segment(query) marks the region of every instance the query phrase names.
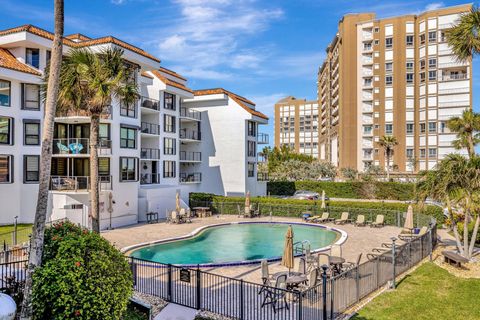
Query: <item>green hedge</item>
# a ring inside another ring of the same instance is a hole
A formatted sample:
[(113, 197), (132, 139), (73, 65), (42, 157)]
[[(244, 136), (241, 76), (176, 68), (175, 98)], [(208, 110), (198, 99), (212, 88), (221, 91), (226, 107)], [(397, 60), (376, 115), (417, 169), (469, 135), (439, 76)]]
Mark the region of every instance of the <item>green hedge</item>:
[[(354, 219), (357, 214), (365, 214), (366, 218), (372, 220), (374, 215), (388, 213), (387, 222), (391, 224), (398, 224), (399, 220), (403, 219), (403, 213), (408, 209), (408, 204), (403, 203), (363, 202), (351, 201), (327, 201), (328, 210), (333, 217), (339, 217), (342, 211), (349, 211)], [(281, 216), (300, 217), (303, 212), (309, 211), (315, 214), (320, 214), (325, 210), (321, 208), (321, 201), (285, 199), (262, 197), (251, 197), (251, 203), (259, 208), (262, 215), (267, 216), (271, 213), (275, 216)], [(201, 206), (210, 206), (214, 213), (229, 214), (237, 214), (243, 209), (245, 198), (241, 197), (227, 197), (210, 194), (200, 193), (190, 193), (190, 207)], [(414, 205), (414, 212), (419, 213), (423, 215), (436, 217), (438, 224), (443, 224), (444, 220), (444, 216), (441, 208), (434, 206), (427, 206), (421, 207)], [(418, 224), (424, 224), (428, 222), (419, 220)], [(395, 219), (396, 223), (392, 223)], [(400, 221), (400, 225), (404, 224)], [(398, 215), (402, 216), (399, 219)]]
[(405, 201), (414, 199), (414, 183), (384, 182), (363, 182), (361, 181), (347, 182), (313, 181), (298, 181), (294, 182), (284, 181), (271, 181), (267, 183), (267, 193), (271, 195), (292, 195), (297, 190), (305, 190), (317, 192), (321, 194), (323, 189), (327, 196), (333, 198), (340, 198), (363, 199), (368, 198), (381, 199), (398, 200)]

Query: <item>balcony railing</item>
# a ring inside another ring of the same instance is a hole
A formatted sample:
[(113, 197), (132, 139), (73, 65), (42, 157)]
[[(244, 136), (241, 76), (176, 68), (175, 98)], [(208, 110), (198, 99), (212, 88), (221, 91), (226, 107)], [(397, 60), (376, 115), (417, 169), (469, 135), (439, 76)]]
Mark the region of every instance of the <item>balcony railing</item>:
[(140, 184), (144, 185), (153, 184), (159, 184), (160, 182), (160, 174), (144, 173), (146, 174), (141, 174), (140, 180)]
[(470, 101), (468, 100), (460, 100), (456, 101), (439, 101), (438, 103), (438, 107), (465, 107), (470, 106)]
[(266, 160), (267, 160), (265, 156), (262, 152), (258, 152), (257, 155), (257, 162), (262, 163), (266, 162)]
[(161, 155), (160, 149), (148, 148), (141, 148), (141, 152), (140, 157), (142, 159), (160, 159), (160, 153)]
[(180, 139), (195, 140), (201, 141), (201, 132), (199, 131), (183, 129), (181, 129), (180, 132)]
[(74, 155), (83, 154), (89, 154), (89, 138), (65, 138), (63, 139), (53, 139), (53, 154), (70, 154)]
[(160, 125), (151, 123), (143, 122), (141, 124), (141, 133), (143, 133), (155, 135), (160, 135)]
[(268, 173), (266, 173), (258, 172), (257, 175), (257, 181), (267, 181), (269, 180)]
[[(59, 191), (83, 191), (90, 190), (90, 182), (91, 180), (89, 176), (51, 176), (50, 190)], [(108, 175), (99, 175), (99, 187), (100, 191), (107, 190), (112, 190), (112, 177)]]
[(180, 183), (186, 183), (184, 184), (191, 183), (200, 183), (202, 179), (202, 174), (199, 172), (195, 172), (197, 173), (180, 173)]
[(264, 133), (258, 133), (257, 138), (257, 143), (260, 144), (268, 144), (269, 142), (269, 135)]
[(468, 62), (458, 61), (454, 61), (450, 62), (441, 62), (438, 64), (438, 68), (443, 68), (460, 67), (464, 67), (468, 65)]
[(157, 110), (157, 112), (160, 108), (160, 102), (157, 100), (142, 96), (141, 99), (141, 107), (153, 110)]
[(181, 107), (180, 112), (180, 117), (187, 118), (189, 118), (197, 120), (201, 120), (201, 112), (193, 110), (188, 109), (190, 108)]
[(468, 93), (470, 92), (470, 88), (468, 87), (460, 87), (460, 88), (442, 89), (438, 89), (438, 94), (453, 94)]
[(195, 161), (193, 162), (201, 161), (201, 152), (180, 151), (180, 161)]
[(453, 74), (449, 75), (443, 75), (441, 78), (442, 81), (449, 81), (462, 80), (466, 80), (468, 79), (468, 75), (466, 74)]

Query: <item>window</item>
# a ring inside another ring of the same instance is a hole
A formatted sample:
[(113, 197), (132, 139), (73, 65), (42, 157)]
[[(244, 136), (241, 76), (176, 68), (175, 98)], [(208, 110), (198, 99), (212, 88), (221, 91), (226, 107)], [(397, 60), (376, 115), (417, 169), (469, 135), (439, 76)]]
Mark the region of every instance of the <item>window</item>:
[(414, 69), (414, 62), (410, 61), (407, 61), (406, 64), (406, 70), (409, 71), (413, 71)]
[(28, 120), (25, 120), (24, 125), (24, 145), (40, 145), (40, 123), (38, 122), (28, 122)]
[(29, 84), (23, 83), (22, 86), (22, 109), (29, 110), (39, 110), (40, 108), (40, 89), (39, 85), (33, 84)]
[(248, 121), (248, 136), (250, 136), (255, 137), (256, 135), (256, 123), (251, 121)]
[(431, 133), (436, 133), (437, 129), (437, 123), (435, 122), (429, 122), (428, 125), (428, 132)]
[(371, 134), (372, 133), (372, 129), (373, 129), (371, 125), (367, 125), (369, 126), (363, 126), (363, 133), (367, 135)]
[(447, 131), (447, 129), (446, 122), (442, 121), (441, 123), (440, 121), (440, 133), (446, 133)]
[(393, 124), (385, 124), (385, 133), (388, 134), (393, 134)]
[(422, 72), (418, 75), (420, 75), (420, 81), (421, 83), (425, 82), (425, 72)]
[(410, 159), (414, 157), (414, 149), (412, 148), (407, 148), (406, 151), (406, 155), (407, 159)]
[(429, 68), (431, 69), (435, 69), (437, 66), (437, 59), (435, 58), (430, 59), (428, 60)]
[(392, 72), (393, 70), (393, 64), (392, 62), (389, 62), (385, 63), (385, 71), (388, 72)]
[(392, 75), (386, 75), (385, 78), (385, 84), (388, 85), (392, 85), (393, 81), (393, 79)]
[(409, 134), (413, 134), (414, 132), (414, 124), (412, 123), (407, 123), (406, 126), (406, 133)]
[(132, 118), (136, 118), (137, 116), (137, 102), (129, 103), (131, 104), (126, 104), (122, 102), (121, 104), (120, 102), (120, 115), (126, 117)]
[(138, 159), (133, 157), (120, 157), (120, 182), (122, 182), (137, 181), (138, 163)]
[(412, 73), (407, 73), (406, 76), (406, 82), (409, 83), (413, 83), (414, 81), (414, 74)]
[(429, 148), (428, 150), (428, 154), (429, 158), (436, 158), (437, 156), (437, 149), (435, 148)]
[(175, 110), (176, 108), (175, 102), (176, 98), (176, 96), (172, 94), (165, 92), (164, 95), (164, 108), (170, 110)]
[(100, 157), (98, 160), (98, 172), (99, 176), (110, 176), (110, 158), (106, 157)]
[(378, 33), (379, 31), (379, 27), (375, 27), (374, 30), (375, 33)]
[(175, 161), (163, 161), (163, 177), (166, 178), (175, 178), (176, 174), (176, 165)]
[(167, 155), (175, 155), (176, 153), (176, 139), (170, 138), (164, 138), (164, 154)]
[(379, 40), (374, 40), (374, 45), (379, 45)]
[(50, 65), (51, 57), (51, 50), (47, 50), (46, 53), (46, 65), (48, 66)]
[(372, 50), (372, 44), (370, 43), (364, 43), (363, 49), (364, 51), (368, 51)]
[(425, 133), (426, 131), (426, 124), (424, 123), (420, 123), (420, 133)]
[(393, 46), (393, 38), (386, 38), (385, 41), (385, 47), (388, 48), (392, 48)]
[(120, 148), (136, 149), (136, 138), (137, 130), (133, 128), (125, 127), (121, 126), (120, 131)]
[(175, 133), (176, 130), (175, 125), (176, 124), (175, 117), (170, 115), (164, 114), (164, 132)]
[(13, 118), (5, 117), (0, 117), (0, 144), (9, 145), (13, 145)]
[(437, 71), (435, 70), (431, 71), (428, 72), (429, 78), (428, 76), (429, 80), (430, 81), (436, 81), (437, 79)]
[(248, 177), (254, 177), (255, 175), (255, 163), (251, 162), (248, 162)]
[(426, 149), (423, 149), (423, 148), (419, 150), (420, 152), (420, 158), (425, 158), (426, 156)]
[(0, 155), (0, 184), (3, 183), (13, 183), (13, 156), (11, 155)]
[(435, 43), (437, 40), (437, 32), (435, 31), (430, 31), (432, 32), (428, 32), (428, 39), (429, 43)]
[(38, 155), (25, 155), (24, 158), (24, 183), (35, 183), (39, 182), (39, 166), (40, 156)]
[(407, 35), (406, 38), (406, 46), (413, 46), (414, 42), (414, 36), (412, 35)]
[(34, 67), (38, 69), (40, 60), (39, 49), (33, 48), (27, 48), (26, 51), (26, 64), (27, 64)]
[(425, 59), (421, 59), (423, 60), (420, 60), (420, 69), (423, 70), (425, 69), (425, 64), (426, 66)]
[(419, 36), (420, 40), (420, 45), (424, 45), (425, 43), (425, 34), (422, 34)]
[(10, 81), (2, 80), (0, 78), (0, 106), (9, 107), (10, 107), (11, 88), (11, 84)]
[(110, 129), (110, 124), (102, 123), (101, 123), (99, 127), (99, 141), (100, 147), (105, 148), (111, 148)]
[(256, 142), (254, 141), (248, 141), (248, 145), (247, 156), (250, 157), (255, 157), (256, 155)]

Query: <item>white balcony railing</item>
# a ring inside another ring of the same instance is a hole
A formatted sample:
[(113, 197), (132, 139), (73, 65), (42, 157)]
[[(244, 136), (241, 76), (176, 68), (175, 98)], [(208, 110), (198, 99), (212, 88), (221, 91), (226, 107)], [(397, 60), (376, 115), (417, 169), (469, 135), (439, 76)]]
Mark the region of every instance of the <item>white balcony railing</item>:
[(181, 173), (180, 174), (180, 183), (184, 184), (195, 183), (200, 183), (202, 180), (202, 175), (200, 172), (188, 173), (183, 172)]
[(140, 184), (145, 185), (155, 184), (159, 184), (160, 182), (160, 174), (156, 173), (145, 173), (140, 175)]
[[(85, 191), (90, 190), (90, 186), (91, 180), (89, 176), (51, 176), (50, 183), (50, 190), (55, 191)], [(112, 190), (112, 176), (106, 175), (99, 175), (99, 187), (100, 191)]]

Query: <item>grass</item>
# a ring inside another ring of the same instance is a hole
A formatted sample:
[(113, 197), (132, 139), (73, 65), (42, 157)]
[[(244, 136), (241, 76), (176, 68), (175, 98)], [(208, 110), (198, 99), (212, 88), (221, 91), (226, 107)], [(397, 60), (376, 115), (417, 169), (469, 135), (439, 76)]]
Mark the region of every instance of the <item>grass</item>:
[(353, 319), (358, 320), (387, 320), (398, 319), (406, 320), (427, 319), (445, 320), (460, 319), (480, 319), (480, 309), (478, 305), (480, 289), (480, 279), (468, 279), (458, 278), (432, 263), (425, 263), (412, 273), (404, 278), (399, 284), (396, 290), (384, 293), (365, 306)]
[[(10, 245), (12, 244), (12, 236), (11, 232), (15, 229), (13, 225), (6, 225), (4, 226), (0, 226), (0, 246), (4, 246), (3, 245), (4, 242)], [(23, 242), (28, 241), (28, 236), (31, 232), (32, 224), (18, 224), (17, 227), (18, 232), (17, 237), (17, 243), (20, 243), (19, 244)]]

